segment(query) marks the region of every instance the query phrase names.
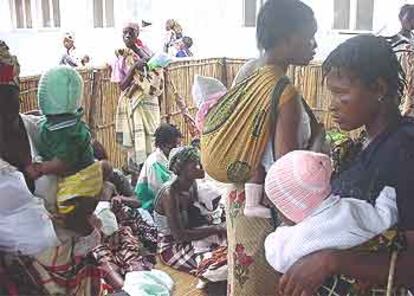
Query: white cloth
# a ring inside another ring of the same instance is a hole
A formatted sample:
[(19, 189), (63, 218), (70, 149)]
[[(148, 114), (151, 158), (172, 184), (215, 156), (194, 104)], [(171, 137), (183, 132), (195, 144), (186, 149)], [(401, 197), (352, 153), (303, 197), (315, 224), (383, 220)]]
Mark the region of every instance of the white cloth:
[(126, 273), (123, 289), (127, 293), (132, 296), (168, 296), (172, 295), (173, 290), (174, 286), (174, 282), (169, 275), (162, 271), (156, 270), (154, 269), (150, 271), (135, 271)]
[(376, 200), (375, 207), (365, 201), (351, 198), (341, 198), (338, 196), (329, 196), (314, 213), (301, 222), (293, 226), (280, 226), (265, 239), (265, 247), (266, 259), (273, 268), (279, 272), (284, 273), (298, 260), (307, 255), (320, 250), (327, 249), (348, 249), (360, 245), (387, 230), (397, 223), (398, 217), (398, 211), (396, 203), (396, 192), (394, 188), (389, 187), (385, 187)]
[(57, 237), (49, 214), (45, 208), (42, 199), (33, 196), (27, 187), (23, 174), (6, 162), (0, 159), (0, 250), (9, 253), (21, 253), (25, 255), (36, 255), (51, 247), (57, 246), (60, 243)]
[(114, 213), (112, 212), (110, 202), (104, 201), (100, 201), (97, 206), (94, 213), (99, 218), (102, 223), (102, 231), (106, 237), (111, 235), (118, 230), (118, 225), (116, 217)]

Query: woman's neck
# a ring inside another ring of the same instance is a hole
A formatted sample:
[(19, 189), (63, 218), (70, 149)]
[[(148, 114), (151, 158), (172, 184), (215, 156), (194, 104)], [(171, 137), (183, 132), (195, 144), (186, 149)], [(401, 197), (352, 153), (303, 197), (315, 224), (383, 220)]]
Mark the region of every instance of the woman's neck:
[(177, 177), (176, 182), (177, 186), (175, 187), (180, 191), (187, 191), (191, 188), (194, 183), (194, 180), (191, 180), (183, 178)]
[(264, 56), (264, 64), (274, 66), (281, 70), (286, 74), (289, 64), (286, 60), (278, 58), (278, 55), (276, 54), (271, 54), (265, 53)]
[(401, 35), (407, 38), (411, 38), (411, 31), (407, 29), (402, 29), (400, 32)]
[(388, 113), (382, 112), (370, 123), (365, 125), (365, 128), (367, 133), (368, 139), (368, 143), (372, 142), (374, 139), (386, 130), (391, 126), (398, 122), (400, 116), (398, 112), (399, 111), (388, 111)]

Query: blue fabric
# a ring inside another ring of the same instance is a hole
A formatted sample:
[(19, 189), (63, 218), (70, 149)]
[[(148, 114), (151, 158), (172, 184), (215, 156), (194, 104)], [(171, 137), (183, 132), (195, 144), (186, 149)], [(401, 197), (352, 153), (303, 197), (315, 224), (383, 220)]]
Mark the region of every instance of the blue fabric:
[(402, 118), (399, 122), (379, 136), (365, 149), (359, 154), (353, 162), (352, 166), (343, 172), (333, 180), (332, 185), (334, 194), (338, 194), (342, 197), (352, 197), (368, 201), (373, 204), (381, 191), (386, 186), (394, 187), (397, 193), (397, 204), (399, 212), (399, 227), (403, 230), (414, 230), (414, 124), (414, 119), (410, 118)]

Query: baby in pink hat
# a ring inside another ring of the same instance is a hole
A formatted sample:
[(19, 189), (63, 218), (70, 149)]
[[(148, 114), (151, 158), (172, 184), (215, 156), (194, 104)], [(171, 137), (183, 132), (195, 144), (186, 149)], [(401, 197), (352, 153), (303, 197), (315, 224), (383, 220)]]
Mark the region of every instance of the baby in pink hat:
[(391, 187), (384, 187), (376, 201), (374, 206), (365, 201), (352, 198), (342, 198), (331, 194), (330, 180), (332, 172), (331, 158), (323, 154), (298, 150), (289, 153), (281, 158), (270, 168), (265, 181), (265, 190), (269, 199), (277, 209), (285, 224), (279, 227), (265, 239), (266, 258), (270, 265), (279, 272), (284, 273), (299, 259), (318, 250), (329, 249), (348, 249), (360, 245), (387, 230), (397, 223), (398, 213), (396, 202), (396, 190)]

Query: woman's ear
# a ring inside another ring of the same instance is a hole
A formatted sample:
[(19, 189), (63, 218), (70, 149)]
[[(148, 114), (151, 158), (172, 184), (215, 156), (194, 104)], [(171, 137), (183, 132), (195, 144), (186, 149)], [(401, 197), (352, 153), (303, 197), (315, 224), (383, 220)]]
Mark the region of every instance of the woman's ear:
[(384, 79), (380, 77), (380, 78), (377, 79), (374, 85), (374, 89), (373, 89), (377, 94), (379, 100), (381, 100), (386, 97), (389, 93), (389, 89), (388, 85)]

